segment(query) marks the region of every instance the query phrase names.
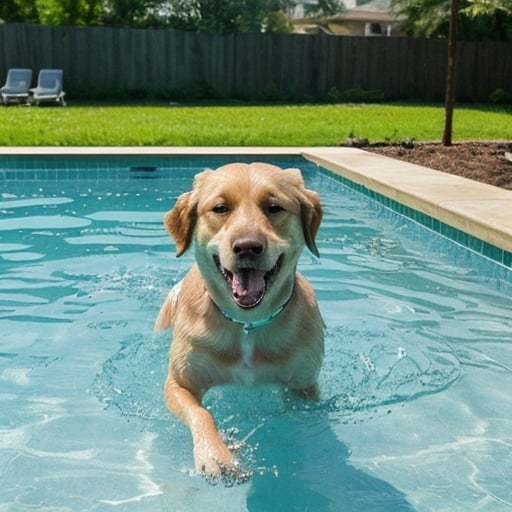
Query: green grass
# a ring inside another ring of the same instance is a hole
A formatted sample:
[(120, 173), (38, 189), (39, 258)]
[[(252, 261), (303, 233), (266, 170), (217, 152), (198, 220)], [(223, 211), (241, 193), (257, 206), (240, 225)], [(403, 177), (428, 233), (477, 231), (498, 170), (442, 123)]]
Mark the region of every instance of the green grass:
[[(418, 141), (435, 141), (441, 139), (444, 121), (443, 105), (387, 104), (249, 105), (238, 103), (231, 105), (121, 105), (72, 105), (65, 108), (44, 106), (40, 107), (13, 106), (0, 108), (0, 146), (260, 146), (334, 146), (352, 136), (369, 138), (370, 142), (398, 142), (409, 138)], [(456, 107), (454, 118), (453, 140), (512, 140), (512, 106), (466, 105)]]

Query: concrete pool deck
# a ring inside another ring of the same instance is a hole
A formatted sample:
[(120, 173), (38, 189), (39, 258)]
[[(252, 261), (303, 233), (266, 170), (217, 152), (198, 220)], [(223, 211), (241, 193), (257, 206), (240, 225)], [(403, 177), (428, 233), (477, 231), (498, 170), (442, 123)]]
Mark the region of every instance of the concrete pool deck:
[(334, 147), (67, 147), (60, 148), (45, 147), (0, 147), (0, 157), (25, 156), (104, 156), (109, 155), (128, 156), (155, 155), (164, 156), (209, 155), (300, 156), (325, 168), (348, 180), (461, 231), (487, 243), (509, 254), (504, 264), (511, 267), (509, 257), (512, 252), (512, 191), (485, 184), (450, 174), (354, 148)]

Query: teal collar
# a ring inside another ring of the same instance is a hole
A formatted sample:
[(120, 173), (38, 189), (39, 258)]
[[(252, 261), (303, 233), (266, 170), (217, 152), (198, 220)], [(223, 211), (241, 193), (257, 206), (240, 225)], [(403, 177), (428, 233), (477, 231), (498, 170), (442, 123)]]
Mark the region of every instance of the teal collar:
[(294, 292), (294, 287), (293, 287), (290, 295), (284, 303), (271, 314), (263, 319), (247, 322), (237, 319), (233, 317), (224, 311), (214, 302), (220, 312), (226, 319), (243, 326), (243, 331), (246, 335), (250, 331), (257, 328), (262, 327), (268, 324), (279, 315), (280, 315), (292, 299)]

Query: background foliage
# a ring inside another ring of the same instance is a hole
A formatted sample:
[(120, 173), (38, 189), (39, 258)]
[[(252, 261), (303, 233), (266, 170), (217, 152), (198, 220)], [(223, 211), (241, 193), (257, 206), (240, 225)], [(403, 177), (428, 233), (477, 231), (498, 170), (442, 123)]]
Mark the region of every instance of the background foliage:
[[(19, 22), (58, 25), (90, 25), (117, 26), (141, 28), (146, 27), (163, 27), (223, 34), (238, 32), (266, 31), (273, 32), (290, 32), (292, 28), (290, 17), (299, 2), (303, 4), (306, 15), (328, 16), (343, 12), (346, 8), (342, 0), (316, 0), (305, 2), (301, 0), (0, 0), (0, 19), (6, 22)], [(512, 41), (512, 0), (462, 0), (459, 15), (459, 39), (471, 41), (489, 40)], [(410, 35), (422, 37), (447, 37), (450, 0), (391, 0), (392, 9), (405, 16), (403, 27)], [(358, 5), (366, 3), (370, 0), (357, 0)]]
[(260, 31), (265, 30), (291, 32), (291, 26), (286, 15), (292, 11), (296, 4), (295, 0), (108, 0), (2, 0), (0, 7), (0, 18), (8, 22), (19, 22), (61, 25), (95, 25), (118, 26), (141, 28), (148, 27), (169, 27), (218, 33), (227, 33), (239, 31)]
[[(458, 39), (468, 41), (480, 41), (484, 40), (503, 41), (512, 41), (512, 0), (459, 0), (460, 7), (458, 21)], [(449, 19), (451, 0), (392, 0), (392, 5), (397, 12), (403, 15), (404, 19), (401, 28), (411, 35), (418, 37), (446, 37), (448, 33)]]

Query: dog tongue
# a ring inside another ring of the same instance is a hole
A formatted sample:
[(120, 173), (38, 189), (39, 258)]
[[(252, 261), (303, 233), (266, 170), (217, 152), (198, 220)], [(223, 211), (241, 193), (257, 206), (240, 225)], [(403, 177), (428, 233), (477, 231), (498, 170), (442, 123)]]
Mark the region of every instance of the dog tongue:
[(256, 306), (259, 303), (263, 296), (265, 291), (266, 285), (264, 277), (266, 272), (252, 269), (243, 269), (233, 274), (232, 285), (232, 292), (235, 302), (241, 307), (248, 308)]

